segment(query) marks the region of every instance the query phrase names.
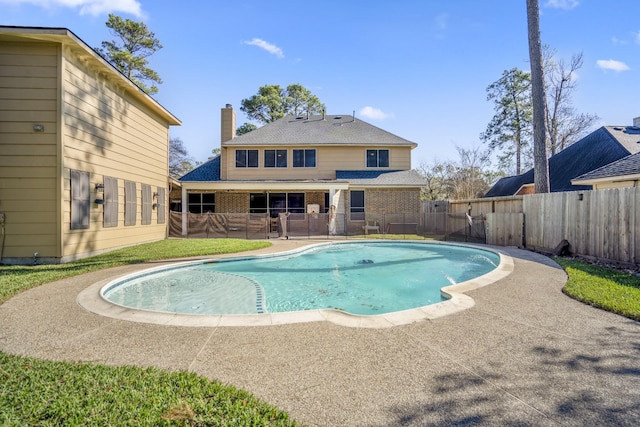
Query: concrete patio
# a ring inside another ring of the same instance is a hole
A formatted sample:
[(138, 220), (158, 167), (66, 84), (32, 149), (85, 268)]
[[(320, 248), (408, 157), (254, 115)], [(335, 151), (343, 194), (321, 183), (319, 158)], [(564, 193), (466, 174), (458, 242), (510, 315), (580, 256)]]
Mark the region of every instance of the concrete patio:
[[(542, 255), (511, 248), (500, 248), (514, 259), (514, 272), (495, 283), (466, 293), (476, 301), (472, 308), (440, 318), (382, 329), (347, 328), (326, 321), (274, 326), (236, 327), (183, 327), (130, 322), (97, 315), (82, 309), (77, 302), (78, 293), (92, 284), (150, 266), (126, 266), (88, 274), (45, 285), (22, 293), (0, 305), (0, 351), (54, 360), (87, 361), (112, 365), (154, 366), (171, 370), (187, 370), (242, 388), (288, 412), (295, 419), (307, 426), (577, 425), (640, 425), (640, 323), (581, 304), (562, 294), (561, 289), (567, 278), (562, 269)], [(268, 251), (289, 250), (309, 241), (276, 241)]]

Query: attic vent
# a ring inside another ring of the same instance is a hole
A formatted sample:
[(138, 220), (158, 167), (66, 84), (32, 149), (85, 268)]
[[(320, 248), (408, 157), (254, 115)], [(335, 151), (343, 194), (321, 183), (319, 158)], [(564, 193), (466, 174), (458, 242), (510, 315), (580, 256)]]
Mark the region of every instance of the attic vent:
[(302, 116), (298, 116), (297, 115), (296, 120), (301, 120), (305, 118)]
[(337, 120), (342, 119), (342, 116), (338, 116), (334, 117), (334, 120)]
[(614, 130), (618, 131), (622, 131), (624, 129), (620, 127), (614, 127)]

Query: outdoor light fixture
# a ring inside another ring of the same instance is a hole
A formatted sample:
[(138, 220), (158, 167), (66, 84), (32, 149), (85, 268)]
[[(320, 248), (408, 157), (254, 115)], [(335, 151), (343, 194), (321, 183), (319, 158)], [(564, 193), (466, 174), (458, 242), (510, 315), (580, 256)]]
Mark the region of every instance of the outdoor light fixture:
[[(104, 185), (101, 183), (96, 183), (95, 186), (95, 190), (97, 195), (102, 194), (104, 194)], [(100, 198), (101, 197), (97, 196), (94, 202), (99, 205), (103, 205), (105, 203), (104, 198), (105, 197)]]
[(33, 131), (36, 132), (43, 132), (44, 130), (44, 125), (40, 124), (34, 124), (33, 127)]

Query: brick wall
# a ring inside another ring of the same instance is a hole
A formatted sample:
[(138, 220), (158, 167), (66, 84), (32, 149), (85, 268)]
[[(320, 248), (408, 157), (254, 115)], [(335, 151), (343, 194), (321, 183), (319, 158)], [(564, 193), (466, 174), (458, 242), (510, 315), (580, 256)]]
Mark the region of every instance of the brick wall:
[(236, 192), (232, 193), (222, 192), (216, 192), (216, 213), (249, 213), (249, 193), (242, 193)]
[(421, 208), (420, 193), (420, 189), (383, 189), (379, 190), (373, 189), (365, 191), (365, 212), (373, 214), (376, 213), (419, 213)]

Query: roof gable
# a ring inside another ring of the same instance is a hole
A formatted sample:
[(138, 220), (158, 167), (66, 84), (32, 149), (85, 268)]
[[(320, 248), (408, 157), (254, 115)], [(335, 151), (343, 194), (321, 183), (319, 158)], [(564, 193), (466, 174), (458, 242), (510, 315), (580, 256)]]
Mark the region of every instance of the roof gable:
[(201, 182), (220, 181), (220, 165), (221, 163), (220, 158), (220, 154), (212, 159), (197, 167), (191, 171), (184, 175), (178, 180), (181, 182)]
[(417, 144), (379, 128), (352, 116), (328, 115), (297, 117), (289, 115), (283, 118), (267, 124), (246, 134), (241, 135), (222, 143), (222, 146), (279, 146), (284, 145), (293, 146), (348, 145), (371, 146), (404, 146), (415, 148)]
[(180, 120), (149, 95), (142, 90), (110, 63), (102, 57), (92, 48), (70, 30), (65, 28), (39, 27), (5, 26), (0, 25), (0, 41), (27, 42), (50, 42), (57, 43), (69, 49), (75, 57), (79, 58), (97, 75), (103, 75), (122, 90), (126, 91), (152, 111), (165, 120), (170, 125), (181, 125)]

